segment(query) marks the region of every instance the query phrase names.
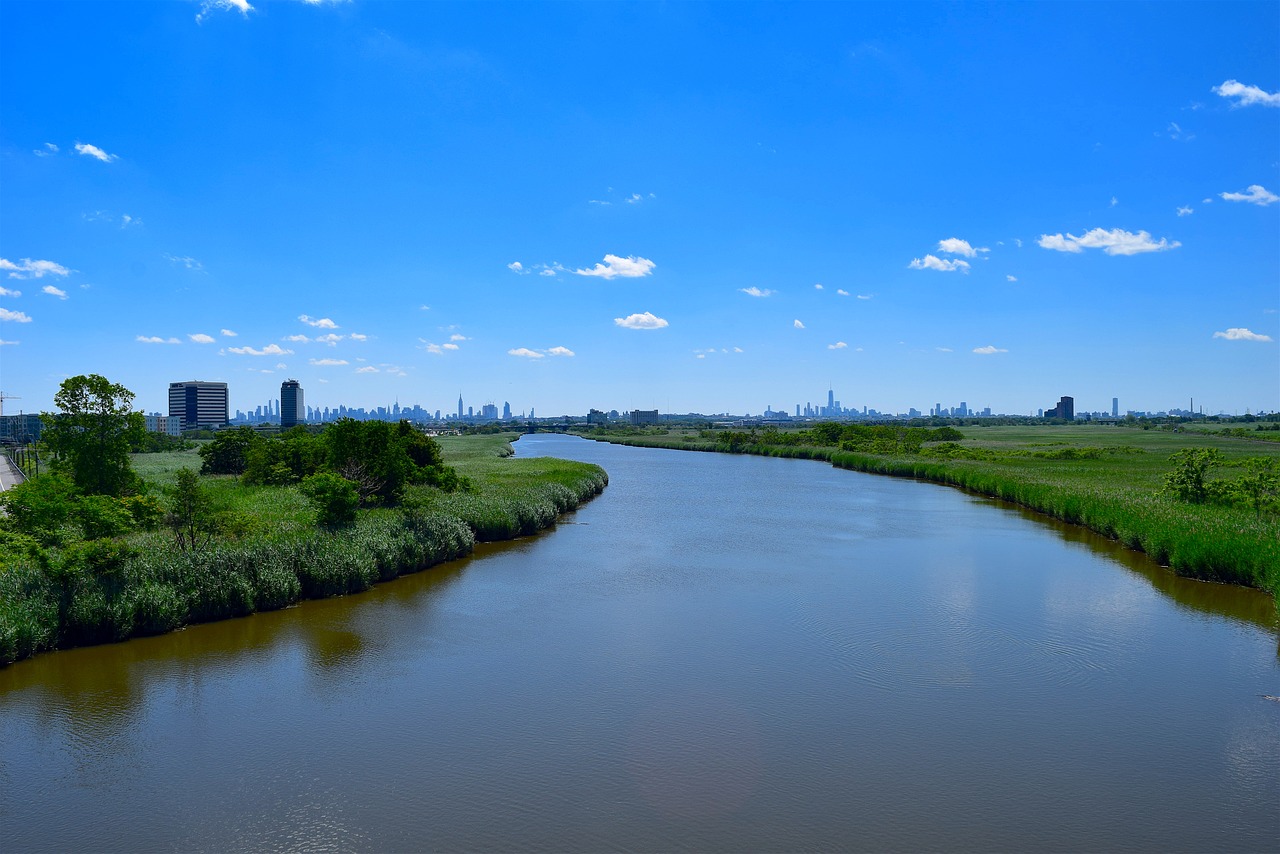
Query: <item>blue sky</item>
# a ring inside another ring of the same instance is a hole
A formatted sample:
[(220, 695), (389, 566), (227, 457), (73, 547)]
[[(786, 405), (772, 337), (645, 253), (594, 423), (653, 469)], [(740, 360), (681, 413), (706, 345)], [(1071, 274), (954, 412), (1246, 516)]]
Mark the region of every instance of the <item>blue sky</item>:
[(4, 3), (0, 15), (0, 383), (10, 412), (46, 409), (64, 377), (98, 372), (135, 390), (140, 408), (163, 411), (171, 380), (226, 380), (233, 408), (252, 409), (297, 377), (313, 406), (419, 403), (431, 409), (509, 401), (516, 412), (583, 413), (590, 407), (740, 413), (824, 401), (829, 386), (844, 405), (898, 411), (960, 404), (1026, 414), (1072, 394), (1078, 409), (1160, 410), (1195, 403), (1211, 413), (1280, 408), (1280, 4), (702, 4), (313, 2)]

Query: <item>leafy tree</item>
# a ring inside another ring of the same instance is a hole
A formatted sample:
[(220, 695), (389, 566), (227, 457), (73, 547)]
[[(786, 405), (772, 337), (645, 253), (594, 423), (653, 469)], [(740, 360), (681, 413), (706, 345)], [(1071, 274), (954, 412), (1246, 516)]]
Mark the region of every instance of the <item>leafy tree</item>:
[(74, 484), (58, 473), (52, 473), (19, 484), (0, 494), (0, 505), (7, 515), (7, 527), (47, 545), (59, 544), (65, 537), (65, 527), (74, 520), (79, 492)]
[(317, 509), (317, 522), (320, 526), (331, 528), (353, 524), (361, 500), (355, 484), (333, 472), (326, 471), (315, 474), (302, 481), (301, 488)]
[(246, 456), (244, 479), (249, 483), (284, 485), (295, 483), (323, 469), (327, 463), (329, 452), (323, 440), (311, 434), (305, 428), (299, 427), (287, 431), (277, 438), (259, 441), (250, 448)]
[(44, 424), (43, 441), (56, 456), (56, 466), (67, 473), (78, 488), (89, 494), (122, 495), (136, 491), (138, 479), (130, 467), (129, 454), (131, 445), (145, 429), (145, 418), (129, 409), (135, 395), (122, 385), (112, 383), (100, 375), (92, 374), (69, 378), (62, 383), (53, 400), (61, 411), (56, 414), (41, 414)]
[(104, 495), (83, 496), (76, 504), (76, 514), (83, 530), (85, 539), (98, 539), (122, 536), (135, 528), (136, 524), (132, 513), (120, 500)]
[(1274, 504), (1280, 496), (1280, 463), (1274, 458), (1248, 458), (1242, 462), (1246, 473), (1240, 478), (1232, 482), (1229, 487), (1232, 496), (1254, 509), (1256, 514), (1261, 515), (1263, 510)]
[(166, 516), (166, 523), (174, 532), (179, 550), (196, 550), (208, 544), (218, 529), (211, 498), (194, 470), (189, 468), (182, 468), (176, 474), (176, 484), (168, 490), (169, 510)]
[(1203, 503), (1210, 497), (1210, 487), (1206, 480), (1208, 469), (1220, 461), (1219, 452), (1215, 449), (1204, 449), (1186, 448), (1171, 455), (1170, 461), (1176, 463), (1176, 468), (1166, 476), (1164, 491), (1182, 500), (1192, 503)]
[(225, 474), (240, 475), (246, 470), (250, 449), (267, 442), (249, 426), (241, 426), (234, 429), (218, 431), (211, 441), (201, 446), (198, 452), (203, 460), (201, 474)]

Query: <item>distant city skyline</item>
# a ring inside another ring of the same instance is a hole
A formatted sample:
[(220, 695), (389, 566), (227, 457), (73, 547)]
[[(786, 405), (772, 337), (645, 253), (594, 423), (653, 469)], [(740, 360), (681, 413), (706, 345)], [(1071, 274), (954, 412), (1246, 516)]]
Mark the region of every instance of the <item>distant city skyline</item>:
[(96, 372), (135, 391), (140, 410), (167, 412), (167, 384), (182, 376), (229, 384), (233, 410), (277, 398), (282, 381), (297, 378), (310, 401), (371, 408), (399, 399), (451, 413), (460, 389), (477, 413), (487, 404), (557, 416), (593, 409), (747, 412), (829, 406), (896, 412), (958, 406), (1030, 415), (1069, 393), (1081, 411), (1164, 411), (1195, 399), (1208, 413), (1280, 410), (1280, 4), (631, 4), (284, 2), (122, 2), (70, 5), (8, 0), (0, 5), (6, 47), (0, 58), (0, 382), (8, 412), (47, 410), (63, 378)]

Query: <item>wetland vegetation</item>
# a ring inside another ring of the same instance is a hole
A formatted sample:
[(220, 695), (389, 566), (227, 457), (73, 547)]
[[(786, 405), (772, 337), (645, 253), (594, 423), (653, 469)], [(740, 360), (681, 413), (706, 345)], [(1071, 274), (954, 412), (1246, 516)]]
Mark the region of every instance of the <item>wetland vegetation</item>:
[(1248, 431), (1220, 433), (1095, 425), (1031, 424), (1012, 426), (915, 427), (893, 424), (870, 425), (826, 423), (800, 429), (765, 428), (713, 430), (694, 428), (643, 431), (597, 428), (581, 431), (586, 437), (629, 445), (828, 460), (836, 467), (943, 483), (1011, 502), (1090, 529), (1146, 553), (1182, 576), (1259, 588), (1280, 595), (1280, 445), (1252, 440), (1273, 433)]

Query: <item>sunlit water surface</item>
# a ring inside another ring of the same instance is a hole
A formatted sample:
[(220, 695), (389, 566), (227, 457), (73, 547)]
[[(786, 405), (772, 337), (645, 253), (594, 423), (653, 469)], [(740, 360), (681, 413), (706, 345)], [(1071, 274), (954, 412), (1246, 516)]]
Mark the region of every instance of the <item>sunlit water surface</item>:
[(544, 536), (478, 549), (475, 556), (353, 596), (115, 645), (49, 654), (0, 671), (0, 847), (9, 850), (887, 850), (1275, 850), (1280, 841), (1280, 704), (1263, 696), (1280, 694), (1276, 609), (1262, 593), (1181, 580), (1102, 539), (945, 487), (840, 471), (815, 462), (626, 448), (559, 436), (533, 436), (516, 444), (521, 456), (552, 455), (600, 463), (612, 477), (606, 492)]

